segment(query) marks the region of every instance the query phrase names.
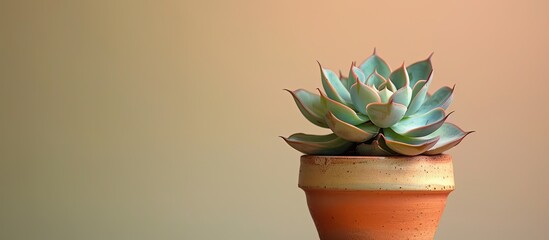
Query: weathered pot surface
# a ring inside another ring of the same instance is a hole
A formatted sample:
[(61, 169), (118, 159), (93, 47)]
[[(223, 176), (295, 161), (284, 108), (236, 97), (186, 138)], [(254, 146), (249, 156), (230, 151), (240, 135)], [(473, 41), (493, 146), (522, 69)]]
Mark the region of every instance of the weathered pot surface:
[(305, 155), (301, 157), (301, 164), (299, 178), (299, 187), (305, 191), (310, 212), (322, 240), (397, 239), (433, 239), (449, 193), (454, 189), (453, 169), (451, 155), (443, 155), (406, 157), (398, 156), (383, 157), (379, 156), (372, 157), (358, 156), (317, 156)]

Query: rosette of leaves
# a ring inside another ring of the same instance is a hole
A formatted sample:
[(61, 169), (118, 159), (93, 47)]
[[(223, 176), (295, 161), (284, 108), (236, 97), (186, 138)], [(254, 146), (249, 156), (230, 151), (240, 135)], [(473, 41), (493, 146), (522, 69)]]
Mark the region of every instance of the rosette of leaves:
[(465, 132), (455, 125), (446, 121), (450, 114), (446, 111), (452, 100), (454, 89), (446, 86), (441, 88), (430, 94), (429, 87), (433, 80), (433, 69), (430, 56), (426, 59), (412, 64), (406, 67), (403, 65), (392, 71), (388, 65), (375, 51), (358, 68), (355, 63), (351, 64), (348, 78), (320, 66), (321, 79), (324, 92), (317, 88), (319, 94), (301, 89), (293, 91), (287, 90), (293, 97), (300, 111), (308, 121), (320, 127), (331, 129), (332, 133), (325, 135), (316, 135), (297, 133), (286, 138), (282, 137), (290, 146), (303, 153), (314, 155), (403, 155), (412, 156), (421, 154), (430, 155), (439, 154), (459, 144), (470, 132)]

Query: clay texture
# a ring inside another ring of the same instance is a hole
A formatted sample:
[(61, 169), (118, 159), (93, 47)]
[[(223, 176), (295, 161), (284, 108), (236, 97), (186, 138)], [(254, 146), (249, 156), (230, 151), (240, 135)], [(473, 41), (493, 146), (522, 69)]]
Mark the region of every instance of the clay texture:
[(403, 157), (357, 157), (335, 156), (316, 156), (306, 155), (301, 158), (299, 182), (299, 187), (305, 191), (310, 212), (317, 228), (321, 240), (384, 239), (433, 239), (449, 193), (454, 189), (452, 161), (450, 155)]

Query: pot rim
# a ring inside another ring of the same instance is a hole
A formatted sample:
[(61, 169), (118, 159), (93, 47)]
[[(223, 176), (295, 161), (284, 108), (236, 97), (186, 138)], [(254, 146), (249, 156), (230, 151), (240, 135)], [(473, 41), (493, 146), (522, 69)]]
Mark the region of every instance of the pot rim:
[(452, 161), (451, 155), (446, 154), (429, 156), (425, 155), (411, 156), (339, 156), (305, 155), (301, 156), (301, 162), (299, 176), (299, 187), (305, 190), (340, 190), (345, 191), (349, 190), (396, 191), (451, 191), (455, 188)]
[(428, 155), (418, 155), (414, 156), (398, 155), (378, 156), (368, 155), (363, 155), (365, 156), (359, 155), (313, 155), (305, 154), (300, 156), (301, 158), (306, 157), (318, 157), (335, 158), (339, 158), (346, 159), (344, 158), (353, 159), (378, 159), (399, 158), (404, 158), (425, 157), (432, 157), (436, 158), (442, 156), (450, 156), (451, 158), (451, 155), (442, 153), (444, 154)]

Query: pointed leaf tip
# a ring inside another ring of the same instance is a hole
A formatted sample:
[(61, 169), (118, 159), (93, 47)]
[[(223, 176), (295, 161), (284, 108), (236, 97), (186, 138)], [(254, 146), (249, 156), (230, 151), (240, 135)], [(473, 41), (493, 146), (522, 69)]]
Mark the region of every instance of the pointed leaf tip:
[(411, 86), (414, 86), (418, 81), (423, 80), (428, 80), (433, 69), (432, 64), (430, 58), (433, 55), (429, 55), (429, 57), (423, 60), (419, 61), (413, 63), (407, 67)]
[(403, 63), (401, 66), (392, 72), (391, 73), (388, 80), (389, 80), (395, 85), (396, 89), (399, 89), (405, 86), (410, 86), (410, 80), (408, 70)]
[(336, 73), (331, 70), (323, 68), (319, 63), (319, 69), (320, 67), (322, 85), (327, 96), (330, 98), (346, 105), (350, 105), (351, 102), (350, 95), (347, 88), (346, 88), (341, 80)]
[(325, 121), (324, 116), (326, 112), (326, 107), (322, 103), (320, 96), (318, 95), (303, 89), (299, 89), (294, 91), (287, 90), (292, 96), (298, 108), (304, 117), (312, 123), (320, 127), (329, 128)]
[(363, 71), (366, 76), (368, 76), (375, 71), (373, 70), (377, 68), (377, 72), (385, 78), (387, 78), (391, 72), (390, 68), (386, 62), (380, 57), (377, 55), (375, 51), (374, 52), (374, 53), (361, 63), (359, 68)]
[(303, 153), (307, 154), (324, 155), (341, 154), (351, 147), (353, 143), (344, 140), (338, 137), (334, 134), (322, 135), (313, 135), (300, 133), (296, 133), (287, 138), (282, 137), (286, 142), (288, 144), (295, 149)]
[(437, 136), (441, 139), (431, 148), (424, 153), (428, 155), (433, 155), (440, 154), (454, 147), (460, 143), (467, 135), (472, 132), (466, 132), (454, 124), (450, 123), (444, 123), (439, 129), (426, 137), (430, 137)]

